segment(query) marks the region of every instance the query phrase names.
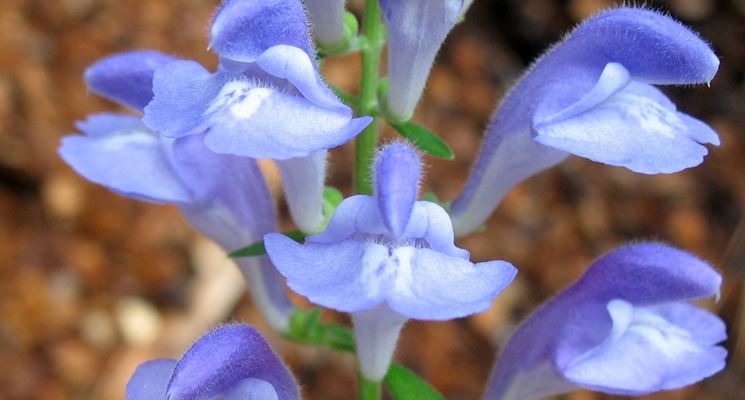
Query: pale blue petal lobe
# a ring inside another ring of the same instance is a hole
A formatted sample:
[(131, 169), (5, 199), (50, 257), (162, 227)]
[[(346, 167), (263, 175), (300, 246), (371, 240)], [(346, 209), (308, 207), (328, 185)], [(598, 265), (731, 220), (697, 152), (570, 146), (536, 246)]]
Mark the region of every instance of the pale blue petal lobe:
[(204, 115), (211, 103), (225, 83), (226, 76), (220, 74), (212, 75), (198, 63), (191, 61), (175, 61), (157, 70), (153, 78), (153, 100), (145, 107), (143, 121), (146, 126), (164, 136), (176, 138), (198, 133), (207, 128)]
[(256, 158), (268, 158), (281, 160), (307, 156), (320, 150), (336, 147), (350, 140), (360, 132), (362, 127), (369, 123), (369, 117), (354, 119), (346, 112), (342, 113), (317, 106), (303, 98), (285, 93), (269, 87), (262, 87), (246, 81), (232, 81), (223, 87), (206, 111), (210, 129), (207, 134), (205, 142), (209, 148), (216, 152)]
[(401, 314), (418, 320), (445, 320), (462, 317), (486, 310), (497, 295), (513, 281), (517, 271), (511, 264), (501, 261), (484, 262), (475, 264), (461, 258), (449, 256), (429, 249), (419, 249), (411, 247), (403, 247), (393, 250), (392, 257), (397, 266), (398, 273), (393, 291), (388, 299), (389, 307)]
[(315, 303), (344, 312), (354, 312), (370, 308), (381, 302), (390, 287), (390, 269), (387, 265), (387, 251), (384, 246), (371, 243), (361, 243), (354, 241), (346, 241), (331, 244), (313, 243), (299, 244), (282, 234), (268, 234), (264, 238), (267, 254), (277, 268), (287, 279), (287, 283), (290, 288)]
[(85, 81), (92, 92), (141, 112), (153, 97), (152, 84), (154, 72), (157, 68), (176, 60), (176, 58), (156, 51), (132, 51), (107, 57), (97, 62), (86, 69), (84, 76)]
[(58, 151), (61, 157), (74, 169), (88, 180), (102, 185), (122, 195), (147, 201), (171, 203), (184, 203), (192, 201), (192, 194), (186, 185), (176, 174), (162, 152), (162, 145), (159, 138), (139, 122), (136, 118), (103, 114), (93, 116), (78, 125), (88, 136), (73, 135), (64, 137)]

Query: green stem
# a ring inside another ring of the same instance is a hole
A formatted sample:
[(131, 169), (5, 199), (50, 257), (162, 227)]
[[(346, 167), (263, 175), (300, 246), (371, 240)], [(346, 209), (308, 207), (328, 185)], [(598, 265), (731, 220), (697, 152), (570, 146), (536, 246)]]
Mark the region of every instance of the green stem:
[(359, 380), (359, 394), (358, 396), (359, 400), (380, 400), (382, 396), (381, 383), (368, 380), (360, 375)]
[(377, 116), (377, 91), (381, 53), (385, 38), (385, 32), (381, 17), (381, 10), (377, 0), (366, 0), (362, 26), (366, 44), (362, 48), (362, 57), (361, 80), (359, 107), (358, 111), (360, 115), (371, 115), (376, 119), (356, 138), (355, 179), (356, 190), (358, 194), (373, 194), (371, 171), (377, 143), (379, 122)]

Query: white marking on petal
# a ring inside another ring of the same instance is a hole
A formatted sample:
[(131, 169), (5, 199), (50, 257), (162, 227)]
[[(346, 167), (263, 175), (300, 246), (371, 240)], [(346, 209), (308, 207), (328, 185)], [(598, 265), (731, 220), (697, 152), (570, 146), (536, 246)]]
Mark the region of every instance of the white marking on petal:
[(274, 89), (260, 86), (258, 82), (235, 80), (226, 83), (215, 98), (210, 104), (204, 114), (210, 114), (221, 109), (227, 109), (235, 118), (242, 119), (247, 119), (257, 112), (265, 100), (272, 96)]
[(231, 113), (237, 118), (248, 119), (259, 109), (263, 101), (272, 96), (272, 90), (265, 88), (256, 88), (249, 91), (245, 96), (243, 95), (239, 96), (235, 103), (230, 106)]
[(621, 92), (609, 98), (601, 107), (616, 108), (624, 112), (625, 117), (633, 119), (640, 128), (645, 132), (656, 133), (669, 138), (674, 138), (677, 132), (682, 132), (686, 131), (686, 127), (682, 120), (678, 116), (676, 110), (667, 108), (650, 98), (643, 96), (629, 93)]
[(396, 271), (389, 267), (388, 253), (388, 249), (384, 246), (377, 244), (371, 243), (366, 246), (361, 262), (362, 268), (359, 279), (366, 288), (368, 297), (377, 297), (380, 292), (383, 288), (383, 284), (388, 281), (388, 277)]

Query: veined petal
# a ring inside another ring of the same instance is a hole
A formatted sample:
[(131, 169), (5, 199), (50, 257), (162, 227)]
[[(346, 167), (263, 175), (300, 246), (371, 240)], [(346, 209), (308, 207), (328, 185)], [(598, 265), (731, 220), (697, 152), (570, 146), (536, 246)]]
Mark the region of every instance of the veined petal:
[(177, 364), (177, 360), (165, 359), (159, 359), (146, 362), (137, 367), (136, 371), (130, 379), (127, 385), (125, 394), (126, 400), (166, 400), (166, 394), (168, 383)]
[(700, 342), (692, 332), (677, 326), (649, 309), (635, 307), (625, 301), (616, 299), (608, 303), (607, 308), (613, 322), (613, 328), (606, 342), (595, 348), (591, 349), (566, 367), (564, 373), (568, 380), (584, 387), (609, 393), (628, 395), (640, 395), (660, 390), (677, 388), (694, 383), (723, 369), (726, 352), (723, 348)]
[(255, 379), (269, 383), (278, 394), (278, 398), (292, 400), (299, 398), (298, 388), (292, 376), (274, 353), (265, 340), (256, 330), (246, 325), (233, 324), (221, 327), (200, 338), (186, 353), (178, 363), (168, 386), (168, 399), (173, 400), (182, 400), (200, 398), (209, 398), (236, 390), (246, 383), (245, 379)]
[(91, 91), (102, 96), (141, 112), (153, 97), (152, 85), (154, 70), (176, 60), (176, 58), (156, 51), (132, 51), (107, 57), (97, 62), (86, 69), (84, 76), (86, 83)]
[(273, 46), (282, 44), (297, 47), (306, 52), (309, 57), (314, 57), (314, 53), (303, 6), (299, 0), (265, 0), (257, 1), (235, 0), (226, 0), (222, 4), (213, 21), (210, 33), (210, 48), (223, 58), (236, 62), (248, 63), (255, 62), (265, 50)]
[(164, 136), (176, 138), (202, 132), (207, 126), (207, 119), (203, 116), (210, 104), (220, 91), (228, 78), (228, 74), (217, 74), (213, 75), (198, 63), (191, 61), (176, 61), (156, 70), (153, 79), (153, 90), (154, 96), (151, 102), (145, 107), (143, 121), (146, 126)]
[(122, 195), (147, 201), (171, 203), (189, 203), (193, 198), (189, 189), (175, 173), (164, 154), (160, 138), (141, 124), (137, 118), (107, 114), (92, 115), (85, 123), (79, 124), (79, 128), (90, 135), (84, 136), (73, 135), (64, 137), (58, 152), (67, 163), (88, 180), (102, 185)]
[(319, 107), (325, 108), (342, 114), (346, 114), (351, 118), (352, 110), (340, 101), (326, 85), (322, 82), (310, 57), (300, 48), (287, 45), (276, 45), (266, 50), (256, 61), (257, 65), (266, 72), (278, 78), (286, 79), (309, 101)]
[(380, 4), (388, 30), (388, 64), (389, 90), (386, 99), (387, 111), (397, 118), (403, 120), (410, 118), (422, 93), (434, 59), (445, 38), (460, 17), (463, 6), (463, 0), (380, 0)]
[(320, 107), (299, 96), (291, 95), (272, 88), (257, 86), (250, 82), (235, 80), (225, 85), (211, 102), (206, 112), (210, 127), (205, 140), (208, 147), (217, 152), (257, 158), (268, 158), (280, 160), (307, 156), (318, 151), (338, 146), (352, 139), (371, 121), (370, 117), (352, 119), (348, 113), (341, 113)]
[(393, 143), (382, 148), (375, 162), (375, 194), (382, 218), (394, 238), (401, 237), (409, 222), (419, 190), (421, 169), (420, 160), (413, 148), (402, 143)]
[(422, 320), (446, 320), (465, 316), (486, 310), (491, 305), (491, 301), (514, 279), (517, 271), (511, 264), (501, 261), (486, 262), (475, 264), (458, 257), (453, 257), (426, 248), (400, 247), (393, 250), (391, 257), (396, 264), (397, 275), (394, 282), (394, 286), (387, 300), (390, 307), (397, 312), (410, 318)]
[(304, 3), (307, 9), (312, 27), (312, 30), (318, 42), (325, 46), (330, 46), (337, 45), (343, 41), (345, 37), (346, 31), (344, 20), (345, 0), (305, 0)]

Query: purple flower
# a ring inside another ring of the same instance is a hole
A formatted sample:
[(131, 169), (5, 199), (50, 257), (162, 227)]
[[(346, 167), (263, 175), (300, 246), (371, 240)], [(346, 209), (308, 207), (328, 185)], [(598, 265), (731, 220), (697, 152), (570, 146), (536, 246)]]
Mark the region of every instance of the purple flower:
[(696, 382), (720, 371), (725, 365), (726, 350), (716, 345), (726, 339), (725, 325), (718, 317), (686, 301), (718, 295), (721, 282), (721, 276), (704, 262), (685, 252), (659, 244), (637, 244), (618, 249), (597, 260), (579, 280), (543, 306), (520, 326), (505, 346), (490, 377), (484, 399), (513, 399), (528, 400), (571, 391), (579, 387), (620, 395), (642, 395), (656, 391), (679, 388)]
[(708, 151), (702, 144), (720, 144), (717, 135), (704, 123), (676, 110), (675, 105), (651, 84), (688, 84), (709, 82), (718, 70), (719, 61), (710, 48), (694, 32), (668, 17), (645, 9), (617, 8), (598, 14), (580, 25), (563, 40), (538, 59), (497, 108), (478, 157), (464, 190), (451, 207), (456, 234), (461, 235), (471, 232), (483, 223), (509, 189), (529, 176), (557, 164), (571, 154), (645, 174), (670, 173), (700, 164)]
[(395, 119), (407, 120), (411, 117), (422, 93), (435, 57), (445, 38), (462, 14), (464, 0), (380, 0), (380, 4), (388, 30), (388, 68), (389, 86), (386, 101), (386, 112)]
[(323, 306), (352, 314), (357, 340), (357, 350), (362, 372), (366, 378), (377, 381), (382, 378), (390, 362), (401, 327), (407, 319), (444, 320), (466, 316), (488, 309), (492, 299), (512, 281), (516, 272), (514, 266), (502, 261), (471, 263), (468, 252), (455, 246), (451, 223), (446, 211), (434, 203), (416, 200), (420, 176), (420, 159), (408, 145), (395, 143), (387, 146), (380, 151), (375, 164), (375, 197), (360, 195), (347, 198), (337, 208), (326, 230), (319, 234), (307, 237), (303, 246), (280, 234), (265, 235), (267, 253), (294, 291)]
[(126, 400), (190, 400), (219, 398), (229, 400), (257, 399), (266, 400), (292, 400), (300, 398), (298, 387), (291, 374), (274, 353), (263, 337), (253, 328), (244, 324), (231, 324), (215, 329), (198, 340), (184, 355), (180, 360), (162, 359), (146, 362), (139, 366), (127, 385), (126, 392)]
[[(59, 152), (62, 158), (81, 175), (122, 195), (142, 200), (176, 205), (189, 222), (204, 234), (230, 252), (257, 240), (268, 232), (276, 231), (275, 211), (268, 189), (255, 160), (249, 158), (215, 153), (207, 148), (199, 136), (190, 136), (174, 139), (163, 137), (145, 127), (139, 119), (133, 116), (117, 114), (96, 114), (76, 125), (84, 135), (64, 136)], [(132, 52), (109, 57), (91, 66), (86, 72), (86, 80), (92, 91), (139, 110), (152, 96), (151, 84), (154, 70), (175, 61), (172, 57), (155, 52)], [(271, 265), (266, 257), (242, 259), (238, 261), (256, 304), (274, 328), (283, 331), (288, 327), (291, 306), (285, 294), (282, 279)]]
[[(341, 102), (321, 79), (316, 66), (304, 11), (300, 0), (226, 0), (218, 11), (211, 28), (210, 48), (220, 56), (220, 68), (213, 74), (194, 61), (176, 61), (156, 70), (153, 81), (154, 99), (146, 106), (143, 120), (146, 126), (164, 136), (174, 138), (198, 135), (210, 149), (218, 153), (277, 160), (281, 171), (291, 214), (297, 225), (304, 231), (317, 231), (323, 222), (322, 197), (326, 149), (338, 146), (350, 140), (372, 121), (370, 117), (353, 118), (352, 109)], [(307, 176), (310, 170), (315, 176), (308, 181), (295, 175)]]

